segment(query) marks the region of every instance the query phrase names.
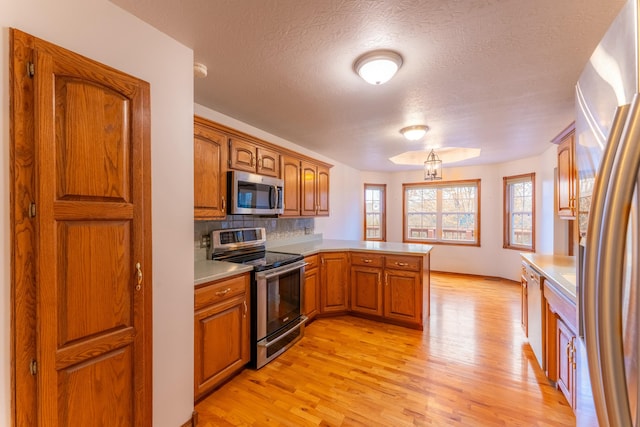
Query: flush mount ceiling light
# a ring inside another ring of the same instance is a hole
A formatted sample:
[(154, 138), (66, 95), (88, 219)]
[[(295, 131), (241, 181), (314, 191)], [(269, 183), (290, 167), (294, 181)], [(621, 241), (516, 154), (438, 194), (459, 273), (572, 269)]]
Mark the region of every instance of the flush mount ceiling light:
[(424, 180), (442, 180), (442, 162), (435, 153), (432, 149), (425, 162), (424, 163)]
[(380, 85), (390, 80), (395, 74), (401, 66), (403, 62), (401, 55), (394, 51), (388, 50), (376, 50), (364, 54), (357, 58), (354, 64), (354, 69), (358, 75), (364, 79), (368, 83), (375, 85)]
[(415, 141), (419, 140), (424, 137), (426, 133), (429, 129), (429, 127), (425, 125), (413, 125), (415, 126), (410, 126), (403, 128), (399, 131), (406, 139), (411, 141)]
[(207, 66), (201, 63), (196, 62), (195, 64), (194, 62), (194, 76), (199, 78), (203, 78), (207, 76), (208, 71)]

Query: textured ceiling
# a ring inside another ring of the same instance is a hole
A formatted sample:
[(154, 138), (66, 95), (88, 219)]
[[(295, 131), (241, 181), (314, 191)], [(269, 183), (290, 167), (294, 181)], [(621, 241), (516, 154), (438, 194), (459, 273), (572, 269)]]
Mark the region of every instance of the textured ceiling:
[[(208, 66), (208, 78), (194, 80), (196, 102), (361, 170), (392, 171), (417, 168), (393, 164), (388, 158), (406, 152), (435, 147), (482, 148), (480, 157), (456, 164), (483, 164), (507, 161), (539, 154), (549, 147), (549, 141), (573, 119), (573, 88), (588, 57), (625, 1), (617, 0), (391, 0), (115, 0), (111, 1), (194, 50), (194, 60)], [(384, 86), (370, 86), (353, 73), (353, 61), (364, 52), (381, 48), (396, 50), (404, 57), (404, 64), (396, 76)], [(397, 130), (412, 124), (428, 124), (431, 129), (423, 141), (407, 142)]]

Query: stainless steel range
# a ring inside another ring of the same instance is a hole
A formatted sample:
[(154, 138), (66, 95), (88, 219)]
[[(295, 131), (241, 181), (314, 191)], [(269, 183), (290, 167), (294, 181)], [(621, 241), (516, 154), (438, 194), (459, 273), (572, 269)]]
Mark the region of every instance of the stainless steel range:
[(271, 251), (266, 251), (266, 233), (264, 228), (243, 228), (239, 229), (216, 230), (211, 233), (212, 260), (223, 261), (253, 265), (251, 292), (251, 366), (259, 369), (289, 348), (303, 336), (305, 323), (307, 318), (303, 313), (304, 291), (304, 276), (305, 264), (303, 255)]

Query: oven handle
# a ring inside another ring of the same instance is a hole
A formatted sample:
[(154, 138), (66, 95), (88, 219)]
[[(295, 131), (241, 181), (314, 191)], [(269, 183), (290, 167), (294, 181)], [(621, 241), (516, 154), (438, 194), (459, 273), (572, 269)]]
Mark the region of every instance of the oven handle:
[(302, 314), (299, 319), (296, 321), (294, 326), (292, 326), (290, 330), (285, 333), (274, 340), (268, 342), (266, 337), (258, 342), (257, 345), (261, 347), (268, 347), (278, 342), (296, 331), (298, 326), (304, 323), (308, 320), (308, 317)]
[(260, 272), (256, 272), (256, 278), (261, 279), (269, 279), (283, 274), (292, 271), (300, 269), (308, 265), (308, 263), (299, 261), (297, 262), (273, 269)]

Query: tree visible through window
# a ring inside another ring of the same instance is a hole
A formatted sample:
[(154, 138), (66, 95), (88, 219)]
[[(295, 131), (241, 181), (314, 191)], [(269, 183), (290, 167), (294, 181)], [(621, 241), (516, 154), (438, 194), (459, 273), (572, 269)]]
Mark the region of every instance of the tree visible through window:
[(365, 184), (365, 240), (386, 241), (386, 236), (385, 234), (386, 228), (385, 207), (386, 203), (386, 185), (382, 184)]
[(506, 177), (503, 178), (504, 208), (504, 234), (504, 242), (503, 247), (513, 249), (529, 251), (535, 251), (535, 173)]
[(480, 181), (476, 180), (464, 181), (412, 184), (403, 184), (403, 192), (405, 212), (403, 220), (403, 241), (408, 242), (445, 243), (457, 244), (480, 245), (479, 229)]

